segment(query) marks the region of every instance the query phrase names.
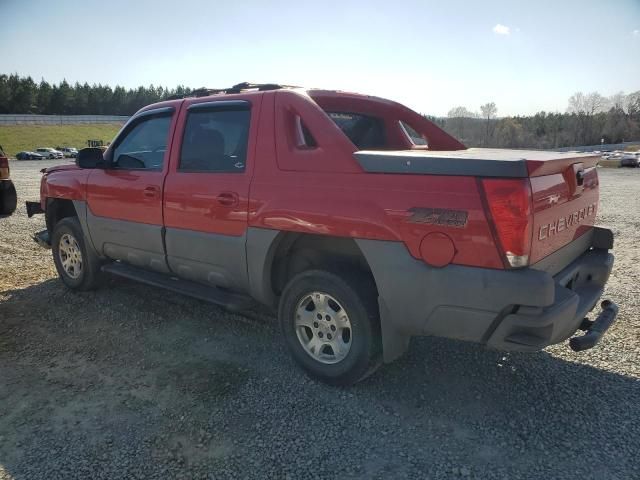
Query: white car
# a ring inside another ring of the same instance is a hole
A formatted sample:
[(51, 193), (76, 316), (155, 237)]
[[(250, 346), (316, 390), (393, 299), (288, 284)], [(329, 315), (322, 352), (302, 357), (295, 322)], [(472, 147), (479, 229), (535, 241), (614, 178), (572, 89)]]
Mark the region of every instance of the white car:
[(73, 147), (63, 147), (58, 150), (62, 152), (65, 158), (76, 158), (78, 153), (77, 149)]
[(64, 158), (64, 154), (52, 148), (46, 147), (41, 147), (36, 149), (36, 153), (37, 153), (48, 159), (60, 158)]

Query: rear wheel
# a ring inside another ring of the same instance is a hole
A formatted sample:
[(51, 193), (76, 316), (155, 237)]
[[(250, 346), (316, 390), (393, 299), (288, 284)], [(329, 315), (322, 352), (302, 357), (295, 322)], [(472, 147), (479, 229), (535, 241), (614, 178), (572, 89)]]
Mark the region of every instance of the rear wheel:
[(68, 217), (59, 221), (54, 228), (52, 238), (52, 251), (55, 265), (61, 279), (67, 287), (77, 290), (89, 290), (98, 286), (100, 278), (100, 260), (93, 250), (87, 247), (83, 232), (77, 217)]
[(293, 277), (288, 283), (282, 295), (279, 310), (279, 321), (288, 347), (297, 363), (312, 376), (332, 385), (351, 385), (373, 373), (381, 362), (381, 350), (377, 295), (373, 282), (364, 275), (348, 273), (339, 275), (321, 270), (309, 270)]

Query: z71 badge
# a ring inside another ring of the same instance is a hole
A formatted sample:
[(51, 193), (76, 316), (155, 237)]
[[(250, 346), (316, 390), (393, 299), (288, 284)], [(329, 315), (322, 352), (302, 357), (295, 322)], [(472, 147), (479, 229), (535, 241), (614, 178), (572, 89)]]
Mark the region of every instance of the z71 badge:
[(414, 207), (408, 210), (412, 215), (406, 220), (411, 223), (429, 224), (445, 226), (457, 228), (463, 228), (466, 226), (468, 218), (468, 212), (466, 211), (435, 208), (424, 208)]

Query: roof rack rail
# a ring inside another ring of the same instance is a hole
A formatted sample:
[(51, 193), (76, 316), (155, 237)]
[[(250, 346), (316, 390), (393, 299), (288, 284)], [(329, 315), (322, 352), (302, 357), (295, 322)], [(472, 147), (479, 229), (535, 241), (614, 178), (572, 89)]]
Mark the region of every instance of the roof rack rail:
[(200, 97), (219, 94), (235, 94), (250, 90), (263, 91), (292, 88), (300, 88), (300, 87), (289, 85), (285, 85), (270, 83), (260, 84), (247, 82), (243, 82), (230, 87), (217, 89), (203, 88), (199, 88), (192, 91), (190, 93), (173, 95), (167, 98), (167, 100), (173, 100), (191, 97)]

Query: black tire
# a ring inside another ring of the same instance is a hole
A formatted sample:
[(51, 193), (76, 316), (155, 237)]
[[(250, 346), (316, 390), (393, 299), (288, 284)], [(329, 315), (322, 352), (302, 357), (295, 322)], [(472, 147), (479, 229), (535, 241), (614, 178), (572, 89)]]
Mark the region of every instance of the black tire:
[[(92, 248), (87, 248), (86, 241), (79, 221), (77, 217), (66, 217), (59, 221), (55, 226), (53, 230), (52, 241), (52, 252), (54, 261), (58, 274), (67, 287), (74, 290), (85, 291), (96, 288), (100, 284), (101, 276), (101, 263), (99, 258)], [(77, 242), (81, 255), (81, 266), (76, 278), (66, 271), (60, 254), (61, 246), (61, 241), (63, 238), (68, 239), (65, 235), (69, 236)]]
[(0, 181), (0, 217), (12, 215), (16, 209), (17, 205), (17, 193), (15, 188), (13, 184), (10, 180)]
[[(308, 270), (292, 277), (284, 289), (280, 300), (278, 315), (281, 328), (287, 345), (295, 361), (311, 376), (328, 384), (345, 386), (355, 384), (375, 371), (381, 363), (381, 344), (379, 315), (377, 305), (377, 293), (373, 281), (363, 274), (350, 272), (337, 274), (321, 270)], [(320, 361), (307, 352), (298, 336), (295, 324), (298, 304), (313, 292), (323, 292), (334, 298), (347, 314), (350, 322), (350, 347), (345, 357), (337, 363), (327, 364)]]

